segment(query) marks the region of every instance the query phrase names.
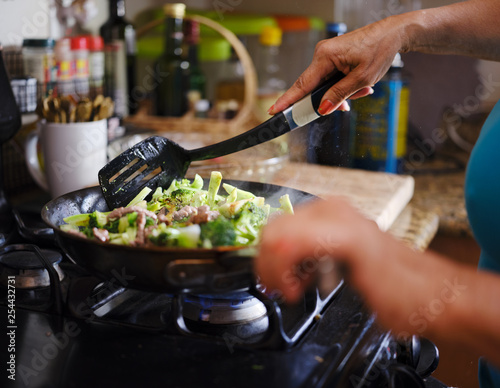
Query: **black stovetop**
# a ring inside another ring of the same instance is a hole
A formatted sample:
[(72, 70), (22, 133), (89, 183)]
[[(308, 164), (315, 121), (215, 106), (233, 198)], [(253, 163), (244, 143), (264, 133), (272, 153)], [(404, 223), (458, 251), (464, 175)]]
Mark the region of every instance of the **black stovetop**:
[[(22, 290), (18, 290), (19, 299), (13, 318), (4, 286), (0, 303), (1, 321), (9, 335), (3, 336), (7, 342), (0, 353), (2, 365), (7, 365), (13, 354), (15, 362), (15, 381), (2, 378), (1, 386), (46, 388), (51, 387), (263, 387), (370, 387), (389, 386), (388, 381), (392, 379), (392, 386), (419, 387), (446, 387), (431, 377), (414, 381), (417, 374), (413, 368), (403, 364), (400, 345), (389, 332), (380, 328), (376, 323), (374, 315), (365, 308), (360, 297), (345, 284), (340, 284), (331, 295), (321, 298), (313, 311), (314, 319), (306, 320), (291, 343), (284, 343), (273, 333), (265, 332), (266, 341), (252, 343), (245, 334), (245, 328), (226, 325), (216, 333), (196, 334), (197, 326), (183, 331), (182, 325), (190, 320), (177, 321), (178, 307), (185, 304), (190, 295), (173, 295), (153, 293), (114, 286), (108, 287), (70, 262), (66, 257), (60, 265), (67, 274), (63, 284), (61, 312), (51, 303), (24, 303)], [(267, 311), (267, 325), (272, 328), (293, 328), (292, 332), (297, 333), (291, 320), (295, 320), (310, 303), (306, 296), (303, 302), (291, 307), (274, 300), (272, 304), (276, 309)], [(422, 350), (417, 372), (423, 373), (429, 361)], [(122, 300), (118, 307), (104, 308), (111, 301)], [(268, 315), (281, 317), (281, 323)], [(96, 299), (108, 289), (102, 300)]]

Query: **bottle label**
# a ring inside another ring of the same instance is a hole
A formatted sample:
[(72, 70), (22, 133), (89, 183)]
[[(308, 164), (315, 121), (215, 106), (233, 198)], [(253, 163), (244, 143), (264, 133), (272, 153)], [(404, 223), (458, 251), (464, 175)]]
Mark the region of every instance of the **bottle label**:
[(382, 80), (374, 88), (374, 93), (370, 96), (352, 101), (353, 112), (355, 127), (355, 135), (354, 154), (356, 167), (381, 170), (389, 172), (396, 172), (398, 161), (406, 155), (406, 139), (408, 118), (409, 88), (400, 80)]
[(81, 79), (84, 78), (88, 78), (89, 76), (89, 64), (88, 59), (79, 58), (75, 60), (74, 70), (75, 72), (75, 78)]
[(57, 64), (57, 80), (60, 81), (65, 81), (72, 80), (73, 76), (72, 66), (71, 61), (58, 61)]

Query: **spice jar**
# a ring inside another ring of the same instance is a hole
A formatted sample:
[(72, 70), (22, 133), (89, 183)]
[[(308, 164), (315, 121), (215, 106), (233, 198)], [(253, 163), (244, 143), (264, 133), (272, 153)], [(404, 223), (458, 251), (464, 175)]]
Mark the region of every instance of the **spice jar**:
[(87, 37), (83, 36), (79, 36), (71, 38), (71, 47), (73, 58), (74, 80), (76, 94), (82, 97), (89, 95), (89, 51)]
[(71, 49), (71, 42), (69, 38), (65, 38), (58, 40), (55, 46), (55, 57), (57, 72), (57, 95), (64, 96), (73, 95), (75, 91), (73, 75), (73, 59)]
[(52, 91), (55, 85), (57, 71), (55, 63), (54, 51), (55, 41), (52, 39), (24, 39), (22, 52), (24, 71), (25, 75), (36, 78), (38, 85), (38, 91), (37, 93), (39, 98), (46, 96)]

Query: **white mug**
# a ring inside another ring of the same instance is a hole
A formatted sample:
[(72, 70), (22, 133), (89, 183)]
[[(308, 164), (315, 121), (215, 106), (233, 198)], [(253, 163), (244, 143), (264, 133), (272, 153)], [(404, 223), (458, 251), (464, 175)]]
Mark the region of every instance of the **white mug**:
[[(47, 191), (55, 198), (72, 191), (98, 184), (98, 172), (107, 162), (107, 147), (108, 143), (107, 128), (107, 119), (97, 121), (72, 123), (48, 123), (44, 121), (40, 122), (37, 129), (28, 136), (25, 146), (27, 167), (31, 175), (38, 185)], [(38, 155), (38, 144), (40, 140), (41, 150), (44, 168), (42, 168)]]

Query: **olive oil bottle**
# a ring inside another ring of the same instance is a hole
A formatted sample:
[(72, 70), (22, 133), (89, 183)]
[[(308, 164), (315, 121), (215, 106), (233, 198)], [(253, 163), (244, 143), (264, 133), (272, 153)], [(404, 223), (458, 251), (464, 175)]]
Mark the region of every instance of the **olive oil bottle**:
[(185, 13), (185, 5), (181, 3), (173, 3), (164, 5), (165, 21), (165, 34), (164, 51), (161, 57), (157, 61), (155, 65), (155, 79), (159, 80), (159, 84), (154, 91), (154, 114), (161, 116), (169, 116), (178, 117), (184, 115), (188, 109), (188, 101), (187, 96), (189, 88), (189, 63), (183, 55), (183, 24)]

